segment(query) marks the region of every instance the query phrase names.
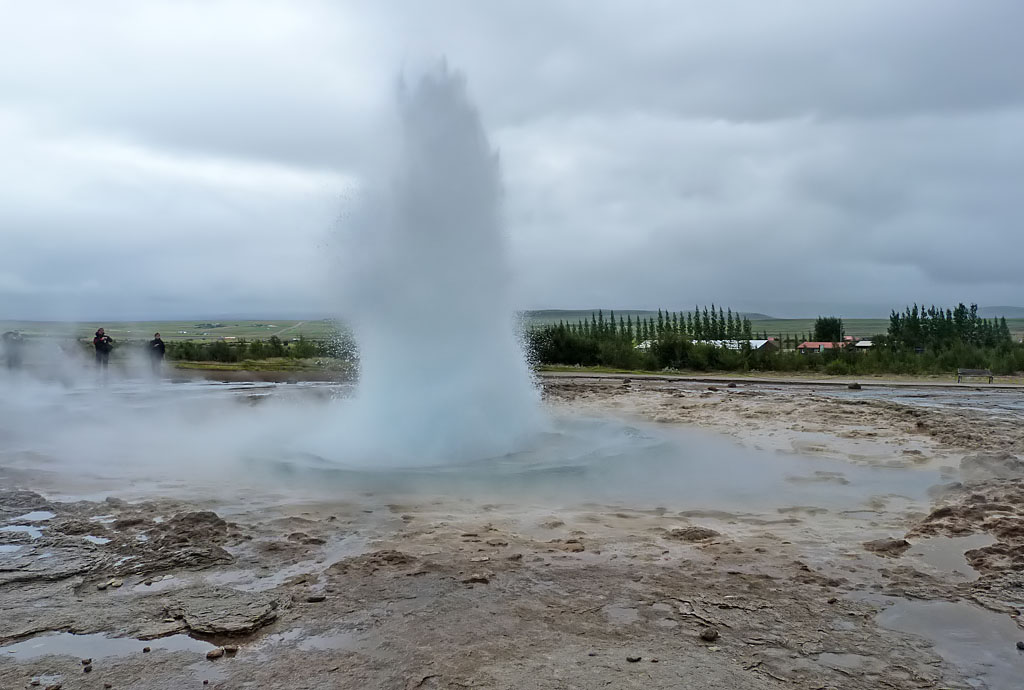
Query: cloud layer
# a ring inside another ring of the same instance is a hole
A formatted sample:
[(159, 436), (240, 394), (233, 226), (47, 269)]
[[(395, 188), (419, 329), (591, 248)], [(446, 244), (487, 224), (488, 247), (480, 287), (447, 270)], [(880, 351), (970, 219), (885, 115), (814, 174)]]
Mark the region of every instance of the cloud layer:
[(1024, 232), (1024, 82), (1020, 78), (1024, 6), (1013, 0), (967, 3), (937, 0), (850, 3), (654, 2), (636, 5), (596, 2), (226, 2), (5, 3), (0, 37), (0, 318), (154, 318), (219, 314), (289, 315), (330, 312), (330, 235), (358, 195), (359, 181), (389, 147), (387, 123), (396, 77), (442, 55), (465, 74), (504, 167), (506, 214), (519, 304), (524, 307), (681, 307), (709, 301), (786, 316), (833, 305), (850, 317), (910, 301), (1010, 304), (1024, 302)]

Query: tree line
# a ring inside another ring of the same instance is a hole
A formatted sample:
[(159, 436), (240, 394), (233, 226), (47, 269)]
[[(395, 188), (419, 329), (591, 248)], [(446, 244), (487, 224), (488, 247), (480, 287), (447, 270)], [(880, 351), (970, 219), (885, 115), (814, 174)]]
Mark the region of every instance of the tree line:
[[(958, 368), (987, 368), (1000, 375), (1024, 371), (1024, 346), (1014, 343), (1005, 319), (988, 320), (977, 317), (977, 307), (960, 304), (954, 309), (908, 307), (904, 312), (893, 312), (887, 333), (872, 336), (872, 348), (841, 347), (807, 355), (794, 350), (804, 340), (842, 343), (845, 328), (839, 317), (818, 317), (812, 335), (778, 337), (775, 348), (753, 349), (748, 344), (752, 331), (748, 319), (716, 308), (677, 314), (660, 311), (657, 318), (630, 320), (604, 318), (602, 311), (574, 324), (560, 323), (528, 329), (525, 339), (533, 362), (543, 365), (596, 366), (634, 370), (762, 371), (815, 372), (839, 375), (862, 374), (947, 374)], [(738, 347), (721, 347), (709, 340), (739, 340)]]

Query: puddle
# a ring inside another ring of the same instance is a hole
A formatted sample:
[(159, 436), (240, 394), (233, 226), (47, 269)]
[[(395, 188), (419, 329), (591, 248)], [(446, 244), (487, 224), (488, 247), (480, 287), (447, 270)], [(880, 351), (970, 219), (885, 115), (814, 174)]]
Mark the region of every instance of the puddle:
[(968, 563), (964, 554), (968, 551), (993, 544), (996, 540), (985, 532), (961, 537), (934, 537), (918, 542), (907, 552), (906, 556), (915, 558), (939, 573), (958, 575), (970, 581), (975, 580), (980, 576)]
[(108, 538), (99, 537), (91, 535), (83, 536), (83, 539), (93, 544), (100, 545), (109, 543), (112, 540)]
[(96, 659), (142, 653), (142, 649), (147, 646), (154, 650), (162, 650), (175, 652), (184, 651), (204, 654), (215, 647), (212, 644), (183, 635), (174, 635), (153, 640), (144, 641), (131, 638), (115, 638), (100, 634), (79, 635), (68, 633), (53, 633), (39, 636), (0, 648), (4, 659), (28, 660), (50, 655), (57, 655)]
[(22, 545), (12, 544), (0, 544), (0, 554), (9, 553), (13, 553), (18, 551), (22, 548)]
[(251, 570), (235, 570), (209, 574), (204, 578), (208, 583), (219, 585), (227, 585), (243, 591), (261, 592), (276, 588), (284, 584), (289, 579), (297, 576), (322, 572), (336, 563), (346, 558), (359, 555), (365, 551), (366, 543), (364, 539), (353, 535), (324, 546), (326, 553), (315, 559), (301, 561), (276, 571), (272, 575), (260, 576)]
[(1024, 669), (1024, 653), (1016, 649), (1016, 643), (1024, 638), (1024, 632), (1008, 617), (965, 602), (898, 600), (895, 604), (879, 613), (876, 620), (882, 627), (919, 636), (932, 642), (936, 653), (959, 670), (973, 687), (995, 690), (1019, 690)]
[(33, 539), (37, 539), (42, 537), (42, 527), (38, 527), (29, 525), (8, 525), (6, 526), (0, 527), (0, 532), (19, 533), (26, 533)]
[(621, 625), (627, 625), (635, 623), (639, 621), (640, 617), (637, 609), (629, 607), (612, 605), (604, 607), (603, 610), (610, 623)]
[(880, 662), (876, 659), (872, 657), (857, 654), (847, 653), (830, 653), (826, 652), (821, 654), (817, 657), (817, 661), (823, 665), (829, 667), (852, 671), (879, 670)]
[(356, 649), (358, 640), (355, 633), (346, 631), (333, 631), (325, 634), (307, 637), (299, 641), (298, 648), (303, 651), (328, 650), (347, 650)]
[(12, 522), (36, 522), (49, 520), (55, 517), (55, 513), (48, 511), (33, 511), (17, 517), (13, 518)]

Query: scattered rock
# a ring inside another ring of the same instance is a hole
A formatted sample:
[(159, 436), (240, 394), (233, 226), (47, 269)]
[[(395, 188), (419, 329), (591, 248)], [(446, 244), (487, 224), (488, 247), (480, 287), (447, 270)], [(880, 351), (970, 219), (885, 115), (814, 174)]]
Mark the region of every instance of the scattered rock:
[(301, 542), (305, 545), (324, 545), (327, 543), (325, 539), (318, 537), (308, 537)]
[(83, 659), (82, 658), (81, 663), (83, 666), (88, 665), (92, 663), (92, 659), (90, 658), (86, 658), (88, 659)]
[(326, 595), (318, 593), (319, 594), (311, 594), (306, 597), (305, 601), (309, 603), (317, 603), (322, 602), (326, 600)]
[(414, 565), (417, 561), (416, 557), (396, 550), (382, 550), (341, 560), (328, 568), (328, 573), (346, 574), (354, 570), (363, 570), (372, 574), (382, 569), (392, 569), (408, 567)]
[(839, 600), (835, 597), (831, 597), (833, 598), (829, 598), (827, 601), (828, 604), (836, 604), (838, 601)]
[(86, 673), (90, 673), (92, 670), (92, 665), (90, 664), (88, 665), (83, 666), (83, 672)]
[(209, 660), (213, 660), (223, 657), (225, 652), (223, 648), (216, 648), (207, 652), (206, 657)]
[(901, 556), (906, 550), (910, 548), (911, 544), (904, 539), (885, 538), (866, 542), (862, 545), (865, 549), (882, 557), (888, 557), (895, 558)]
[(468, 584), (488, 584), (490, 580), (488, 575), (480, 573), (474, 573), (463, 579), (461, 583)]
[(1024, 641), (1018, 641), (1016, 644), (1016, 648), (1019, 650), (1024, 650)]
[(62, 690), (62, 683), (56, 683), (54, 684), (48, 685), (43, 689), (46, 690)]
[(110, 683), (104, 683), (104, 685), (103, 686), (105, 690), (109, 690), (114, 686)]
[(700, 634), (701, 639), (707, 642), (713, 642), (718, 639), (720, 635), (716, 628), (704, 628)]
[(622, 385), (628, 385), (631, 383), (631, 379), (629, 378), (625, 378), (623, 379), (622, 380)]
[(862, 388), (861, 384), (857, 382), (853, 382), (849, 384), (848, 384), (847, 388), (851, 390), (861, 390)]
[(497, 538), (487, 539), (485, 543), (488, 545), (495, 547), (508, 546), (508, 542), (506, 540)]
[(491, 559), (487, 556), (477, 556), (479, 557), (474, 557), (470, 558), (471, 563), (472, 562), (486, 562), (490, 560)]
[(707, 390), (712, 392), (716, 392), (720, 389), (714, 386), (708, 386)]
[(697, 526), (689, 526), (687, 527), (670, 529), (666, 534), (666, 537), (671, 539), (689, 542), (695, 542), (708, 540), (720, 536), (718, 532), (708, 528)]
[(236, 654), (239, 650), (239, 645), (223, 645), (223, 649), (225, 653), (231, 655)]
[(507, 560), (514, 561), (520, 561), (523, 559), (523, 555), (521, 553), (518, 553), (508, 556)]
[(142, 652), (145, 653), (149, 653), (151, 650), (152, 649), (148, 646), (144, 647), (143, 646)]
[(123, 580), (117, 579), (113, 579), (108, 582), (108, 586), (115, 588), (119, 588), (124, 585)]
[(635, 663), (640, 661), (642, 657), (638, 656), (627, 656), (626, 658), (627, 662), (634, 663)]
[[(727, 387), (730, 388), (736, 388), (737, 386), (737, 384), (733, 382), (730, 382)], [(656, 659), (652, 659), (652, 661), (656, 662), (657, 661)]]
[(126, 517), (118, 519), (113, 523), (113, 528), (116, 530), (121, 530), (144, 524), (146, 521), (143, 517), (133, 516), (131, 517)]

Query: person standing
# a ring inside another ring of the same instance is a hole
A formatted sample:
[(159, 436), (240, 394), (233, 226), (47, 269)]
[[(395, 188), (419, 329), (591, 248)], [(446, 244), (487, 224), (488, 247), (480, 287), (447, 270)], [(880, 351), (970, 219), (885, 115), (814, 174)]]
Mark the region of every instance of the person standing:
[(104, 328), (100, 327), (96, 332), (93, 341), (95, 352), (97, 367), (105, 371), (108, 366), (110, 352), (113, 350), (113, 339), (109, 336), (105, 334)]
[(154, 375), (159, 375), (162, 362), (165, 355), (166, 347), (164, 342), (161, 338), (160, 333), (157, 332), (149, 343), (149, 352), (152, 369)]
[(13, 370), (21, 368), (22, 359), (22, 349), (24, 342), (22, 335), (17, 329), (12, 331), (5, 332), (2, 337), (3, 350), (6, 360), (7, 368)]

